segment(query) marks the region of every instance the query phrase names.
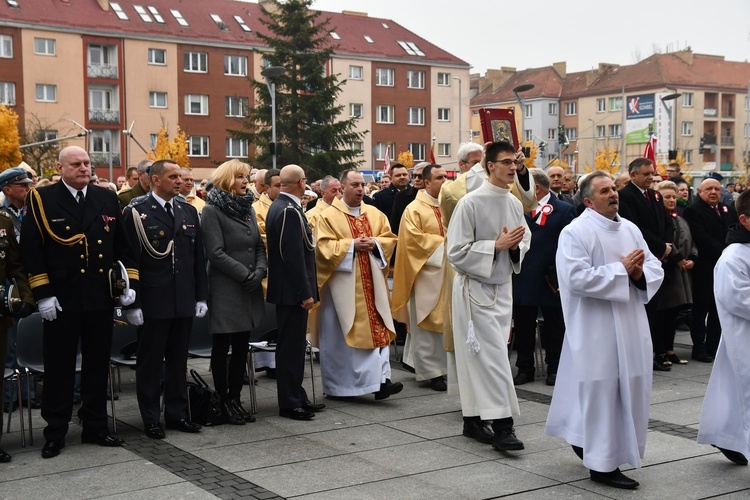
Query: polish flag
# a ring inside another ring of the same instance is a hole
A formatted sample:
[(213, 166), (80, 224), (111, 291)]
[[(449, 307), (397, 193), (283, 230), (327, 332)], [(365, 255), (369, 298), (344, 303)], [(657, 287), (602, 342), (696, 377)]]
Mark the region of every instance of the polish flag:
[(655, 173), (657, 165), (655, 155), (656, 144), (657, 140), (654, 135), (651, 135), (648, 143), (647, 143), (643, 154), (644, 158), (650, 159), (652, 162)]
[(435, 144), (433, 140), (431, 147), (430, 156), (430, 163), (432, 164), (436, 164), (434, 149)]
[(383, 174), (389, 174), (391, 166), (389, 157), (390, 155), (390, 145), (387, 145), (384, 157), (384, 165)]

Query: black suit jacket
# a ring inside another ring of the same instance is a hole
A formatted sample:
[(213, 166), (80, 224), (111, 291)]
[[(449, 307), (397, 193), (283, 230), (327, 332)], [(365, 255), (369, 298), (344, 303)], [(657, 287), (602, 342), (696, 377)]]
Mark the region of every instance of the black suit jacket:
[[(130, 236), (140, 250), (137, 256), (139, 262), (141, 291), (136, 300), (129, 308), (142, 308), (144, 318), (163, 319), (193, 317), (195, 313), (195, 305), (197, 301), (207, 301), (208, 292), (205, 255), (197, 211), (191, 204), (173, 198), (174, 222), (154, 198), (152, 193), (145, 197), (132, 202), (124, 211), (125, 225)], [(160, 259), (151, 256), (140, 242), (135, 227), (133, 209), (137, 211), (143, 225), (148, 242), (157, 252), (163, 252), (167, 249), (169, 242), (173, 240), (174, 263), (170, 255)]]
[(396, 195), (399, 192), (392, 183), (389, 187), (379, 191), (373, 196), (373, 205), (381, 211), (387, 218), (391, 216)]
[(564, 227), (574, 220), (576, 216), (576, 211), (575, 207), (550, 195), (549, 203), (552, 207), (552, 212), (548, 215), (544, 227), (536, 223), (542, 215), (537, 213), (533, 219), (530, 212), (525, 214), (526, 221), (531, 233), (531, 247), (524, 257), (521, 268), (521, 273), (513, 275), (514, 305), (528, 305), (561, 306), (558, 293), (553, 293), (550, 285), (557, 287), (555, 262), (559, 236)]
[[(660, 195), (649, 188), (647, 193), (651, 202), (647, 201), (646, 197), (635, 184), (631, 182), (619, 191), (620, 204), (619, 215), (629, 220), (639, 227), (651, 253), (659, 259), (663, 256), (666, 249), (666, 243), (674, 243), (674, 231), (672, 223), (667, 213)], [(669, 257), (670, 261), (678, 261), (682, 259), (677, 249), (673, 247), (672, 252)]]
[(419, 190), (410, 185), (408, 188), (396, 193), (394, 201), (392, 211), (389, 217), (392, 232), (397, 235), (399, 230), (401, 218), (406, 208), (411, 202), (415, 200)]
[[(64, 184), (61, 182), (30, 192), (26, 201), (27, 213), (23, 220), (21, 246), (22, 259), (36, 301), (53, 296), (57, 297), (62, 309), (67, 312), (111, 311), (114, 307), (114, 300), (110, 297), (109, 272), (116, 260), (122, 261), (128, 271), (132, 287), (138, 295), (138, 274), (134, 248), (124, 226), (117, 196), (111, 190), (92, 185), (88, 186), (83, 210)], [(84, 234), (86, 238), (70, 244), (70, 239)]]
[(313, 242), (310, 226), (300, 207), (284, 193), (280, 193), (271, 205), (266, 218), (268, 262), (268, 275), (267, 302), (279, 305), (299, 305), (302, 301), (312, 297), (317, 303), (318, 295), (314, 248), (309, 248), (306, 242)]
[(576, 204), (575, 203), (572, 196), (568, 194), (562, 192), (558, 195), (555, 193), (550, 191), (552, 197), (550, 198), (555, 197), (560, 201), (562, 201), (574, 206)]

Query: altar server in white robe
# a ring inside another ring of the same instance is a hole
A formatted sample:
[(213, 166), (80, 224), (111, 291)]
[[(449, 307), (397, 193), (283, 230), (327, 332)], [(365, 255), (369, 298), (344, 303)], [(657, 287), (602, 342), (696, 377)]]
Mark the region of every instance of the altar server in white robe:
[(729, 230), (726, 241), (728, 245), (714, 268), (714, 290), (722, 331), (721, 337), (703, 405), (698, 436), (698, 443), (714, 445), (731, 461), (740, 465), (748, 465), (747, 457), (750, 452), (750, 367), (747, 361), (750, 357), (750, 191), (744, 191), (735, 202), (740, 225)]
[(587, 210), (561, 232), (556, 260), (566, 331), (556, 384), (546, 426), (546, 433), (566, 440), (590, 470), (592, 480), (617, 488), (634, 489), (639, 483), (621, 473), (618, 466), (627, 463), (640, 468), (645, 448), (652, 380), (652, 345), (644, 306), (657, 291), (663, 279), (663, 272), (658, 259), (651, 254), (637, 226), (618, 216), (619, 200), (614, 182), (607, 172), (596, 171), (581, 182), (581, 192)]
[(511, 274), (520, 272), (522, 257), (529, 248), (531, 236), (525, 221), (521, 202), (510, 193), (509, 184), (514, 181), (517, 167), (515, 150), (510, 143), (498, 142), (487, 147), (484, 164), (489, 177), (479, 188), (459, 200), (448, 227), (447, 242), (448, 259), (457, 272), (453, 282), (452, 305), (452, 318), (457, 374), (463, 417), (469, 419), (478, 417), (483, 421), (491, 420), (494, 433), (492, 444), (497, 450), (522, 450), (524, 445), (515, 435), (512, 416), (520, 413), (507, 351), (512, 313), (512, 289)]

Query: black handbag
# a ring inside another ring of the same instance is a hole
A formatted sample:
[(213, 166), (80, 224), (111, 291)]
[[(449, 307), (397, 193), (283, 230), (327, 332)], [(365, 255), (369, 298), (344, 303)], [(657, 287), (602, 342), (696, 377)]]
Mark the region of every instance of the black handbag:
[(192, 368), (189, 373), (195, 382), (188, 382), (188, 387), (189, 401), (192, 421), (203, 426), (214, 426), (224, 423), (222, 416), (221, 401), (219, 394), (209, 386), (199, 374)]

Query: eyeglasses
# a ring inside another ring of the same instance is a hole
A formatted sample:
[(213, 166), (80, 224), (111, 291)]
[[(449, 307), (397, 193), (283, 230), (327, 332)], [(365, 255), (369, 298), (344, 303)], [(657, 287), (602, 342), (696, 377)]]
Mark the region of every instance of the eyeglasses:
[(421, 174), (415, 174), (417, 173), (413, 174), (414, 179), (423, 179), (423, 175)]
[(503, 160), (495, 161), (489, 161), (486, 163), (499, 163), (507, 167), (511, 166), (513, 164), (517, 165), (515, 166), (520, 166), (524, 164), (524, 161), (518, 161), (507, 159)]
[(477, 164), (480, 163), (481, 160), (475, 160), (469, 161), (463, 160), (459, 160), (459, 163), (471, 164), (469, 165), (473, 166)]

